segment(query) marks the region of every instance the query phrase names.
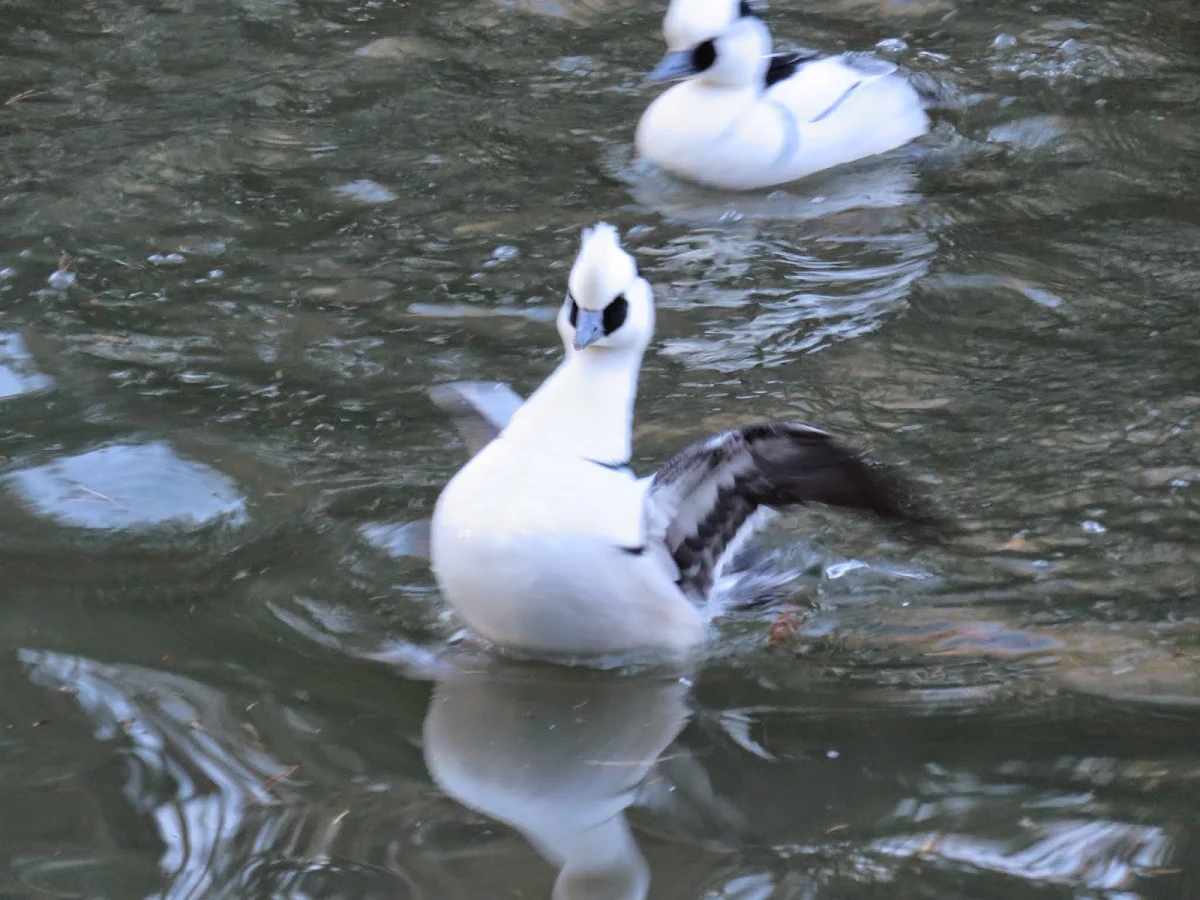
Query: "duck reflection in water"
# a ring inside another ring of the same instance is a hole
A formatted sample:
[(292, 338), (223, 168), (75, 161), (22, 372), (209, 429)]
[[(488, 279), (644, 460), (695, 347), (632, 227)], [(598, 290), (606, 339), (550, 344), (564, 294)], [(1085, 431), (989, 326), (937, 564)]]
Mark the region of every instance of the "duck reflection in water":
[[(647, 896), (651, 873), (626, 820), (626, 810), (633, 805), (660, 807), (660, 799), (675, 793), (663, 768), (667, 749), (688, 721), (687, 681), (672, 676), (554, 671), (554, 678), (538, 677), (537, 670), (503, 671), (457, 676), (438, 683), (424, 725), (424, 753), (431, 775), (442, 790), (463, 805), (515, 828), (559, 871), (554, 885), (553, 900), (638, 900)], [(719, 809), (702, 774), (686, 780), (695, 802)]]

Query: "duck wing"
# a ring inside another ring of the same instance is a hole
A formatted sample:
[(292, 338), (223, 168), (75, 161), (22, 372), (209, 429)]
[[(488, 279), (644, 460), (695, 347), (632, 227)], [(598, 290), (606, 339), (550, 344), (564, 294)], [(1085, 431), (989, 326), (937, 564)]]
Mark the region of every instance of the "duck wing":
[[(874, 81), (897, 73), (900, 69), (895, 63), (873, 57), (853, 56), (845, 54), (835, 60), (843, 80), (849, 77), (850, 81), (842, 85), (840, 90), (833, 99), (808, 120), (812, 123), (818, 122), (831, 116), (841, 105), (861, 88)], [(837, 80), (831, 79), (829, 83), (832, 88)]]
[(524, 400), (506, 384), (494, 382), (452, 382), (433, 386), (427, 391), (437, 406), (450, 414), (469, 453), (474, 456), (502, 431)]
[(697, 441), (670, 459), (647, 487), (646, 504), (649, 532), (664, 541), (679, 571), (679, 587), (696, 601), (704, 601), (727, 559), (756, 528), (771, 509), (815, 503), (869, 512), (886, 521), (901, 522), (924, 518), (912, 508), (912, 495), (891, 475), (864, 459), (857, 451), (823, 431), (800, 423), (781, 421), (728, 430)]

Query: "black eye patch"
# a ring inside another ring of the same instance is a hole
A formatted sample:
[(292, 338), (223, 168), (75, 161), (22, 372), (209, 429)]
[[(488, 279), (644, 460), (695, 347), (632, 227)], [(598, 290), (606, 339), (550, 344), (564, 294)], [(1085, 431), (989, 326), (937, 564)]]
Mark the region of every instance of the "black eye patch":
[(604, 332), (606, 336), (610, 334), (624, 324), (628, 313), (628, 302), (622, 293), (607, 305), (603, 313), (603, 322)]
[[(604, 309), (602, 321), (605, 336), (609, 335), (623, 325), (628, 315), (628, 302), (622, 293), (612, 300)], [(573, 296), (568, 295), (568, 300), (570, 307), (568, 314), (568, 319), (572, 328), (576, 328), (580, 309)]]
[(692, 52), (692, 64), (695, 71), (702, 72), (706, 70), (714, 64), (716, 60), (716, 51), (714, 41), (710, 39), (696, 46)]

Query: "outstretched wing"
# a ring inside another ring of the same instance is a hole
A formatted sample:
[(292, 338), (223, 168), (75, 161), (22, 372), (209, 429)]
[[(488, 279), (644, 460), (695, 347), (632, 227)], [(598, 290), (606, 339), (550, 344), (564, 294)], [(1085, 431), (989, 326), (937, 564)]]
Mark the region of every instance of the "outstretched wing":
[(914, 521), (923, 517), (910, 508), (912, 495), (895, 479), (826, 432), (799, 423), (773, 422), (725, 431), (696, 442), (670, 459), (650, 484), (647, 496), (649, 527), (664, 541), (680, 572), (679, 586), (697, 601), (706, 598), (726, 559), (759, 523), (765, 510), (814, 503), (870, 512), (888, 521)]
[(454, 382), (432, 386), (428, 392), (432, 400), (442, 409), (451, 415), (470, 454), (474, 456), (502, 431), (518, 408), (524, 403), (523, 399), (504, 383), (490, 382)]

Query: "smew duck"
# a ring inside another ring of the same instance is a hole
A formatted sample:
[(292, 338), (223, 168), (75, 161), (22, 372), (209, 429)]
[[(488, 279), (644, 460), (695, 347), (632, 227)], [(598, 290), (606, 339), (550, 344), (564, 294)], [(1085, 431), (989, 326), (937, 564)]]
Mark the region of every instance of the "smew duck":
[(756, 14), (762, 4), (743, 0), (672, 0), (662, 26), (668, 53), (648, 78), (652, 83), (686, 78), (653, 101), (638, 123), (635, 142), (639, 153), (668, 172), (695, 182), (724, 189), (752, 189), (781, 184), (839, 165), (900, 147), (928, 131), (929, 124), (921, 97), (893, 64), (883, 60), (806, 54), (773, 54), (770, 30)]
[(506, 387), (475, 384), (441, 385), (433, 394), (445, 408), (478, 411), (468, 442), (476, 453), (442, 490), (432, 517), (430, 547), (433, 571), (445, 599), (472, 630), (500, 647), (519, 654), (577, 660), (632, 651), (681, 653), (705, 641), (716, 607), (711, 590), (734, 552), (771, 509), (816, 502), (870, 512), (888, 521), (913, 518), (907, 490), (828, 433), (800, 423), (779, 421), (731, 429), (700, 439), (670, 459), (657, 474), (639, 480), (630, 469), (632, 416), (641, 361), (652, 336), (655, 316), (652, 292), (611, 226), (602, 223), (585, 231), (557, 323), (566, 358), (523, 404)]

